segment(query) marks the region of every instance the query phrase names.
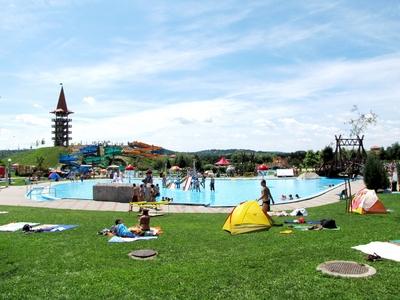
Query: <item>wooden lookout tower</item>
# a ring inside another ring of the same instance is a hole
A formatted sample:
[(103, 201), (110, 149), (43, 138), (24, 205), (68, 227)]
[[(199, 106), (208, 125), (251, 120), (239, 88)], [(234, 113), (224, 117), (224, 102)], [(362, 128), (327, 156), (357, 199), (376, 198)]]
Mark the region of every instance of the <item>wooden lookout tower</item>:
[(317, 172), (320, 175), (331, 177), (343, 176), (350, 177), (360, 174), (362, 168), (366, 160), (367, 155), (363, 145), (364, 136), (360, 137), (358, 136), (355, 138), (343, 138), (341, 135), (337, 136), (335, 134), (336, 144), (336, 148), (332, 160), (328, 162), (324, 162)]
[(55, 110), (50, 112), (56, 116), (52, 120), (53, 123), (52, 128), (53, 128), (52, 133), (54, 135), (52, 139), (54, 140), (54, 146), (60, 146), (69, 147), (69, 141), (73, 138), (69, 137), (72, 132), (70, 130), (72, 126), (70, 123), (72, 121), (68, 116), (74, 112), (68, 110), (62, 84), (61, 85), (61, 89), (59, 97), (57, 106)]
[[(336, 147), (334, 157), (334, 162), (333, 166), (334, 170), (338, 173), (344, 172), (345, 173), (349, 173), (352, 175), (357, 175), (360, 173), (361, 169), (365, 162), (367, 155), (363, 145), (364, 136), (360, 137), (358, 136), (355, 138), (342, 138), (341, 135), (337, 136), (335, 134), (336, 143)], [(352, 148), (350, 153), (345, 153), (343, 147)]]

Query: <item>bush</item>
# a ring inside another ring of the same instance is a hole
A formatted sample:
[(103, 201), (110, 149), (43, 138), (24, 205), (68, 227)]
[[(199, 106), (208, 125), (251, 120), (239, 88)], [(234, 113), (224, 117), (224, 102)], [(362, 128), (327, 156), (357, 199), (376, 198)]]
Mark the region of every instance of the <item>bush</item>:
[(374, 155), (370, 155), (367, 159), (364, 169), (364, 181), (367, 188), (375, 190), (381, 189), (385, 189), (389, 187), (389, 182), (388, 175), (383, 165), (379, 159)]

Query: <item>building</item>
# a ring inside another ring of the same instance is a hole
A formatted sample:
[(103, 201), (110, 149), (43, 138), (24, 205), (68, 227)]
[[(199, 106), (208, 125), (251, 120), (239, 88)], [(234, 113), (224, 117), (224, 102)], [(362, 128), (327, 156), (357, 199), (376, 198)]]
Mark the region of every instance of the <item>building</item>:
[(381, 147), (376, 145), (372, 145), (374, 146), (371, 146), (370, 151), (376, 155), (379, 155), (381, 152)]
[(74, 112), (68, 110), (66, 102), (63, 87), (62, 85), (59, 97), (57, 106), (55, 110), (50, 112), (56, 116), (52, 120), (53, 123), (52, 128), (53, 128), (52, 132), (53, 136), (52, 140), (54, 140), (54, 146), (61, 146), (68, 147), (71, 139), (70, 134), (72, 133), (71, 128), (70, 122), (72, 121), (68, 116)]

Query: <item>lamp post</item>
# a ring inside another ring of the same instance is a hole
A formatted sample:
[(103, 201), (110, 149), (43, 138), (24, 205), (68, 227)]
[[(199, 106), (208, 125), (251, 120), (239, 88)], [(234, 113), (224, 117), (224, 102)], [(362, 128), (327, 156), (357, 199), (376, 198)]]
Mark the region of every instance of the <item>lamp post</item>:
[(8, 185), (11, 185), (11, 163), (12, 159), (10, 158), (8, 158), (8, 167), (7, 171)]

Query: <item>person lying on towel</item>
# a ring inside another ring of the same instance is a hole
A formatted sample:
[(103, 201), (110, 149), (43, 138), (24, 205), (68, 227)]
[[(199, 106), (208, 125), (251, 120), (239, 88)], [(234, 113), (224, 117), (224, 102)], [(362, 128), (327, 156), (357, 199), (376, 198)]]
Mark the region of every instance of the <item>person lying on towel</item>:
[(137, 235), (133, 233), (123, 224), (123, 220), (122, 219), (118, 219), (115, 221), (116, 227), (115, 231), (117, 236), (122, 237), (133, 237), (131, 238), (137, 237)]

